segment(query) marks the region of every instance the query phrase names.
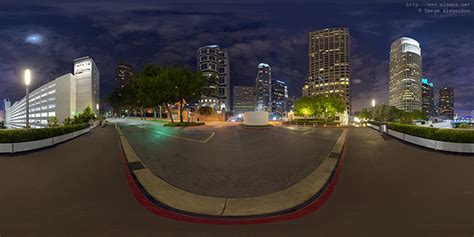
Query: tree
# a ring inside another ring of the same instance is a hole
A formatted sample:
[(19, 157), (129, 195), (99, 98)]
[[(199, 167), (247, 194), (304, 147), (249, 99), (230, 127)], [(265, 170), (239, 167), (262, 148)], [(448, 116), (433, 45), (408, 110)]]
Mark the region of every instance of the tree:
[(312, 98), (308, 97), (303, 97), (295, 101), (295, 107), (294, 105), (295, 111), (295, 115), (298, 116), (302, 116), (306, 119), (315, 115), (316, 113), (315, 108), (318, 106), (315, 106), (314, 101)]
[(201, 72), (193, 72), (189, 70), (185, 69), (181, 69), (177, 72), (180, 76), (178, 81), (177, 79), (177, 89), (178, 97), (180, 97), (179, 103), (180, 107), (179, 106), (180, 112), (180, 122), (183, 123), (183, 112), (185, 108), (185, 103), (193, 102), (199, 100), (204, 92), (206, 84), (206, 82)]
[(330, 96), (324, 97), (325, 96), (321, 96), (319, 97), (315, 97), (315, 99), (321, 101), (319, 102), (322, 106), (321, 112), (321, 116), (324, 118), (325, 122), (329, 119), (333, 118), (339, 113), (340, 113), (344, 112), (346, 107), (344, 101), (341, 97), (334, 96)]

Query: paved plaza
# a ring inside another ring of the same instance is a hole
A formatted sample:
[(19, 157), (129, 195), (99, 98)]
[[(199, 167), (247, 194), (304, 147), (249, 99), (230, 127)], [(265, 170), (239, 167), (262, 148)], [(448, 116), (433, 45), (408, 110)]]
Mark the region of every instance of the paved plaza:
[(155, 125), (134, 123), (119, 123), (125, 136), (135, 152), (149, 169), (156, 175), (172, 185), (193, 193), (216, 197), (249, 197), (262, 195), (281, 190), (294, 184), (309, 175), (329, 152), (342, 132), (342, 129), (326, 129), (307, 127), (276, 127), (260, 130), (242, 128), (238, 126), (205, 126), (193, 128), (172, 128)]

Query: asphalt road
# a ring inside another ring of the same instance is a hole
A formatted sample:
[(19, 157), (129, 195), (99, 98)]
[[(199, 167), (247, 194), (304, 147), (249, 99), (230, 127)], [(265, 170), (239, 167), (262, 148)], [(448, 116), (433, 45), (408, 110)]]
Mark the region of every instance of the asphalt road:
[(311, 127), (301, 128), (272, 127), (263, 130), (245, 129), (238, 126), (204, 126), (193, 128), (172, 128), (160, 126), (119, 123), (123, 133), (139, 157), (153, 173), (173, 185), (190, 192), (207, 196), (222, 197), (249, 197), (262, 195), (278, 191), (291, 186), (307, 176), (318, 167), (323, 157), (326, 157), (342, 132), (342, 129), (316, 129)]
[(114, 128), (98, 128), (92, 133), (49, 149), (15, 156), (0, 156), (0, 233), (1, 237), (20, 236), (330, 236), (417, 236), (457, 236), (473, 237), (474, 228), (474, 157), (440, 153), (408, 145), (391, 138), (385, 138), (367, 128), (356, 128), (350, 130), (346, 159), (338, 185), (328, 202), (315, 213), (294, 221), (256, 225), (238, 225), (234, 226), (197, 224), (172, 221), (151, 214), (136, 201), (130, 192), (119, 158), (119, 147)]

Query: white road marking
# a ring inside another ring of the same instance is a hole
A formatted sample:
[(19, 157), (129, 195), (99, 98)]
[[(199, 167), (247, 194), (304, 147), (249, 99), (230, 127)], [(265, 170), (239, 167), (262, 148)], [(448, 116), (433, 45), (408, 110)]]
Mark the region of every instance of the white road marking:
[(309, 131), (303, 133), (303, 135), (308, 135), (306, 134), (312, 133), (316, 131), (314, 128), (313, 130)]
[(210, 132), (212, 133), (208, 138), (204, 140), (200, 140), (189, 138), (178, 136), (173, 135), (169, 134), (163, 132), (150, 129), (142, 127), (136, 126), (138, 127), (142, 129), (143, 129), (158, 133), (162, 135), (178, 139), (188, 141), (200, 143), (206, 143), (210, 141), (215, 135), (215, 132)]

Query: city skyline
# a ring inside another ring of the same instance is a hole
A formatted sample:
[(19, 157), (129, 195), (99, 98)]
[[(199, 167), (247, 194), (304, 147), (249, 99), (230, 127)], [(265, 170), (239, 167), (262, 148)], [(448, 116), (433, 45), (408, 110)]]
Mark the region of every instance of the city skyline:
[[(307, 74), (307, 33), (315, 30), (334, 27), (348, 27), (351, 32), (351, 87), (353, 112), (369, 106), (372, 97), (379, 103), (388, 103), (388, 56), (390, 43), (397, 38), (405, 36), (417, 39), (424, 48), (424, 75), (434, 81), (435, 85), (447, 85), (456, 89), (456, 112), (461, 115), (469, 115), (472, 108), (472, 97), (474, 69), (469, 66), (468, 59), (472, 57), (472, 32), (468, 29), (473, 20), (464, 15), (435, 16), (417, 12), (402, 3), (378, 4), (350, 3), (345, 4), (317, 3), (287, 3), (279, 2), (264, 10), (258, 7), (265, 3), (257, 2), (243, 4), (231, 3), (214, 4), (210, 7), (204, 8), (197, 4), (191, 4), (184, 11), (179, 4), (166, 3), (151, 5), (144, 2), (132, 5), (107, 3), (95, 4), (94, 18), (77, 9), (91, 5), (87, 2), (58, 6), (47, 2), (17, 6), (1, 3), (2, 36), (3, 40), (0, 81), (5, 82), (0, 89), (0, 98), (20, 99), (24, 93), (20, 82), (22, 70), (27, 67), (32, 69), (33, 74), (32, 87), (38, 86), (68, 71), (68, 61), (83, 55), (91, 55), (101, 69), (102, 76), (101, 89), (102, 100), (114, 86), (114, 68), (121, 57), (138, 69), (149, 63), (185, 65), (194, 69), (195, 61), (195, 50), (204, 45), (215, 43), (229, 49), (233, 85), (251, 85), (254, 78), (254, 65), (261, 61), (268, 62), (279, 79), (287, 82), (290, 96), (300, 96), (302, 86)], [(329, 10), (315, 16), (309, 11), (308, 5), (322, 7)], [(209, 22), (218, 22), (220, 30), (201, 27)], [(370, 14), (385, 15), (376, 22), (370, 20)], [(60, 25), (65, 21), (74, 27)], [(124, 20), (131, 16), (135, 19), (128, 22)], [(176, 28), (174, 24), (189, 26)], [(242, 12), (250, 13), (242, 17)], [(143, 22), (151, 22), (147, 27)], [(293, 9), (286, 12), (280, 9)], [(399, 20), (400, 13), (404, 20)], [(436, 92), (435, 101), (439, 98)]]

